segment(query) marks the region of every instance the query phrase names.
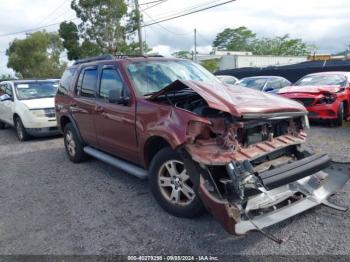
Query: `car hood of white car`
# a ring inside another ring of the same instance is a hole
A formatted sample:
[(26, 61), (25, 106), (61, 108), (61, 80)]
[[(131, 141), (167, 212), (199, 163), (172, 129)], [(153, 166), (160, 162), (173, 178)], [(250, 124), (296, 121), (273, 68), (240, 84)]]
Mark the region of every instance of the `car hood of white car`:
[(39, 109), (50, 108), (54, 108), (55, 106), (54, 98), (53, 97), (51, 98), (45, 98), (35, 99), (25, 100), (21, 100), (22, 103), (30, 109)]

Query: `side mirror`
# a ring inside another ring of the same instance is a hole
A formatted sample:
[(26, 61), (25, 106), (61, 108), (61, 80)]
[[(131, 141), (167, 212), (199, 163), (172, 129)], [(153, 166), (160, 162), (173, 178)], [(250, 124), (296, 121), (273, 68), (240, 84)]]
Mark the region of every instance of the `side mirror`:
[(119, 104), (119, 100), (121, 99), (121, 90), (119, 89), (114, 89), (109, 91), (108, 100), (111, 103), (116, 103), (118, 102)]
[(266, 87), (265, 90), (265, 92), (273, 92), (274, 90), (274, 89), (270, 87)]
[(0, 102), (8, 101), (12, 101), (12, 97), (10, 95), (6, 94), (5, 94), (1, 96), (0, 97)]

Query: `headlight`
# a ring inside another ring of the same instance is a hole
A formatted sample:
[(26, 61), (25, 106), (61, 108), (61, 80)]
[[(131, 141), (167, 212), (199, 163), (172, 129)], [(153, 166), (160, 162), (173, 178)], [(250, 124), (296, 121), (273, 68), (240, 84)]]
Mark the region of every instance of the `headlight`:
[(32, 109), (30, 110), (35, 117), (45, 117), (45, 110), (41, 109)]
[(332, 104), (334, 101), (335, 103), (335, 101), (337, 97), (335, 94), (326, 94), (317, 101), (317, 104)]

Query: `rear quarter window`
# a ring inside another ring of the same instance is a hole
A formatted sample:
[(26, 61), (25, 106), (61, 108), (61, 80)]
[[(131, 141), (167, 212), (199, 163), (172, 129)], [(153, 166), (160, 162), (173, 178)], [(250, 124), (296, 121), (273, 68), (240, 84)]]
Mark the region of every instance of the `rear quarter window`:
[(70, 88), (74, 75), (76, 71), (76, 68), (69, 68), (67, 69), (66, 69), (60, 81), (59, 87), (58, 90), (58, 94), (67, 94)]

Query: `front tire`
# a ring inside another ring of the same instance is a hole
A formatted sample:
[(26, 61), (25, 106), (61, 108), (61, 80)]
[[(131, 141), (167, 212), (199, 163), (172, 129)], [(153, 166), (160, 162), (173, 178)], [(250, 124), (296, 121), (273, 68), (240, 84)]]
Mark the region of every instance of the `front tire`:
[(0, 130), (5, 129), (6, 126), (4, 125), (6, 124), (0, 121)]
[(84, 161), (88, 158), (83, 149), (85, 147), (84, 146), (79, 139), (75, 129), (73, 125), (69, 123), (65, 126), (64, 131), (64, 141), (66, 152), (67, 153), (70, 160), (75, 163), (79, 163)]
[(203, 213), (205, 209), (201, 201), (195, 192), (197, 191), (190, 179), (189, 175), (188, 175), (181, 157), (174, 151), (168, 147), (159, 151), (152, 160), (150, 167), (150, 174), (149, 181), (152, 194), (160, 206), (169, 213), (176, 216), (189, 218), (197, 216)]
[(343, 125), (344, 115), (344, 103), (340, 103), (340, 104), (338, 109), (337, 118), (335, 121), (335, 126), (337, 126), (341, 127)]
[(17, 135), (18, 138), (20, 142), (26, 141), (30, 139), (30, 135), (27, 133), (26, 129), (23, 124), (23, 123), (19, 117), (16, 117), (14, 123), (15, 121), (15, 127)]

